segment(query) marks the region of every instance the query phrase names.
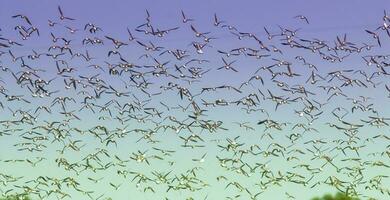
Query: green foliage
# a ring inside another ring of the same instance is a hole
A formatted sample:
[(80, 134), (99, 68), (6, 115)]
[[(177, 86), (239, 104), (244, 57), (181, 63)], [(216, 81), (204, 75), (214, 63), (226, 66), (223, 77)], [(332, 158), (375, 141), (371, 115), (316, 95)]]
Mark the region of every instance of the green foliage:
[(24, 194), (18, 194), (16, 195), (10, 195), (6, 197), (0, 198), (0, 200), (31, 200), (30, 196), (29, 198), (28, 195)]
[(313, 200), (358, 200), (360, 199), (348, 196), (343, 193), (338, 193), (334, 196), (333, 196), (329, 194), (327, 194), (322, 197), (317, 197), (311, 199)]

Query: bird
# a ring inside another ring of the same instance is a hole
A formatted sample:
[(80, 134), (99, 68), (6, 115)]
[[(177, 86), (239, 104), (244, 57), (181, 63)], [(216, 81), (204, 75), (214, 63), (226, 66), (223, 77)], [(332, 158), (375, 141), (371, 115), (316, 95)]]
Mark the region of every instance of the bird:
[(369, 30), (364, 30), (371, 35), (372, 35), (373, 38), (377, 40), (378, 45), (381, 47), (381, 44), (380, 39), (378, 34)]
[(219, 26), (224, 23), (227, 23), (224, 21), (219, 20), (216, 13), (214, 13), (214, 21), (213, 25), (215, 26)]
[(19, 14), (12, 16), (12, 18), (20, 18), (24, 20), (31, 26), (32, 26), (32, 24), (30, 20), (27, 16)]
[(219, 70), (223, 69), (230, 70), (230, 69), (233, 70), (234, 72), (238, 72), (235, 68), (231, 66), (232, 64), (236, 62), (236, 61), (229, 62), (229, 64), (222, 56), (222, 60), (224, 64), (224, 65), (216, 69)]
[(60, 6), (58, 6), (58, 11), (60, 15), (60, 19), (59, 17), (60, 20), (66, 20), (64, 19), (68, 20), (71, 20), (72, 21), (76, 19), (72, 18), (64, 16), (64, 15)]
[[(284, 27), (265, 18), (261, 20), (266, 26), (259, 26), (244, 15), (229, 15), (221, 19), (217, 13), (231, 9), (228, 5), (202, 12), (193, 12), (190, 18), (183, 9), (169, 8), (182, 16), (172, 19), (160, 17), (162, 10), (145, 8), (135, 5), (126, 11), (140, 10), (145, 16), (131, 15), (131, 21), (122, 27), (119, 22), (130, 20), (118, 14), (124, 10), (107, 5), (103, 10), (92, 4), (74, 4), (87, 12), (79, 19), (71, 18), (62, 11), (64, 5), (54, 5), (54, 17), (48, 12), (34, 14), (35, 7), (29, 8), (27, 17), (23, 8), (16, 10), (8, 5), (10, 17), (5, 16), (0, 32), (0, 126), (1, 150), (13, 153), (1, 155), (0, 164), (3, 169), (0, 173), (0, 191), (5, 198), (19, 191), (37, 199), (107, 199), (123, 194), (123, 187), (152, 199), (169, 198), (181, 193), (184, 199), (206, 198), (223, 199), (259, 199), (261, 194), (272, 191), (275, 186), (291, 188), (278, 195), (288, 199), (304, 199), (304, 194), (290, 192), (300, 187), (314, 191), (326, 184), (349, 195), (372, 193), (379, 199), (387, 199), (390, 190), (385, 186), (390, 177), (385, 173), (390, 167), (387, 161), (390, 138), (386, 131), (390, 124), (386, 101), (390, 96), (389, 74), (390, 54), (386, 53), (386, 41), (381, 34), (389, 34), (390, 18), (385, 10), (378, 13), (371, 8), (364, 8), (376, 19), (374, 28), (356, 27), (352, 29), (344, 27), (324, 33), (308, 30), (314, 27), (306, 13), (289, 18), (298, 22)], [(232, 194), (216, 194), (213, 190), (221, 186)], [(203, 13), (209, 20), (202, 22), (198, 17)], [(108, 187), (106, 191), (97, 191), (95, 186)], [(353, 37), (360, 32), (371, 37)], [(309, 29), (300, 28), (300, 21)], [(107, 23), (116, 24), (120, 27), (110, 27)], [(349, 32), (341, 35), (335, 32)], [(314, 26), (321, 28), (321, 23)], [(369, 129), (371, 134), (364, 134)]]
[(195, 20), (194, 19), (188, 18), (186, 16), (183, 10), (181, 10), (182, 20), (183, 24), (184, 23), (190, 22)]
[(309, 23), (309, 22), (307, 18), (308, 17), (306, 17), (302, 15), (296, 15), (298, 16), (293, 17), (297, 19), (304, 20), (308, 25)]

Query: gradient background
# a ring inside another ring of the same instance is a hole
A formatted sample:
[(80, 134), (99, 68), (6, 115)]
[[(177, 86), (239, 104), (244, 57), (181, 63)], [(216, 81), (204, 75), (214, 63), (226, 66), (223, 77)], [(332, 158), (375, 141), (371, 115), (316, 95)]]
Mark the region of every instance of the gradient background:
[[(62, 26), (52, 30), (47, 24), (47, 19), (58, 20), (57, 6), (60, 5), (66, 16), (77, 18), (75, 22), (66, 23), (82, 30), (85, 23), (92, 22), (102, 28), (104, 32), (97, 35), (109, 35), (115, 38), (127, 39), (126, 26), (131, 29), (144, 22), (146, 8), (151, 14), (153, 23), (163, 27), (181, 26), (180, 30), (161, 39), (150, 38), (133, 31), (134, 35), (144, 41), (152, 40), (160, 46), (193, 50), (189, 44), (195, 39), (188, 24), (182, 24), (180, 10), (184, 11), (188, 17), (195, 19), (194, 25), (201, 31), (212, 31), (211, 35), (219, 38), (212, 42), (213, 47), (203, 55), (197, 57), (212, 60), (206, 67), (214, 69), (223, 64), (215, 49), (226, 50), (250, 44), (246, 41), (239, 41), (226, 31), (213, 27), (213, 14), (217, 13), (219, 18), (235, 26), (241, 31), (254, 32), (267, 43), (263, 27), (273, 32), (279, 32), (278, 24), (283, 27), (300, 28), (300, 36), (306, 38), (320, 38), (324, 40), (331, 41), (346, 33), (350, 41), (376, 43), (363, 31), (376, 29), (380, 25), (384, 9), (389, 9), (390, 5), (388, 1), (274, 1), (115, 1), (18, 1), (2, 0), (0, 4), (0, 26), (2, 36), (12, 37), (17, 34), (13, 29), (17, 21), (10, 16), (21, 13), (30, 17), (34, 25), (40, 28), (41, 37), (26, 41), (24, 46), (12, 49), (15, 54), (31, 53), (31, 49), (44, 53), (50, 44), (50, 32), (67, 37), (73, 37), (78, 43), (86, 35), (81, 31), (76, 35), (71, 35)], [(128, 165), (130, 170), (142, 170), (146, 175), (155, 170), (166, 172), (172, 170), (177, 174), (184, 172), (194, 166), (193, 158), (198, 158), (207, 152), (206, 162), (199, 164), (203, 169), (198, 174), (212, 186), (197, 192), (170, 192), (165, 195), (165, 187), (157, 187), (155, 194), (146, 193), (135, 187), (135, 183), (116, 175), (116, 168), (97, 173), (87, 172), (78, 177), (82, 188), (95, 191), (94, 196), (104, 195), (116, 199), (162, 199), (166, 196), (170, 199), (184, 199), (192, 196), (196, 199), (219, 199), (239, 193), (233, 188), (224, 189), (227, 183), (217, 183), (215, 176), (226, 175), (248, 187), (255, 193), (257, 189), (255, 183), (261, 182), (261, 177), (246, 177), (223, 171), (216, 161), (215, 155), (231, 155), (222, 153), (213, 142), (205, 142), (206, 148), (192, 149), (181, 148), (182, 141), (172, 132), (155, 136), (162, 142), (155, 146), (178, 151), (169, 159), (177, 162), (173, 167), (153, 159), (150, 166), (133, 162)], [(240, 134), (239, 141), (248, 145), (257, 144), (265, 150), (273, 141), (283, 144), (288, 144), (287, 136), (289, 128), (275, 134), (274, 140), (260, 139), (264, 128), (254, 125), (260, 120), (265, 119), (264, 115), (254, 113), (249, 115), (233, 107), (223, 108), (216, 108), (206, 113), (210, 119), (221, 120), (229, 130), (212, 134), (202, 133), (202, 137), (207, 140), (222, 139), (222, 144), (226, 143), (225, 138), (233, 138)], [(46, 151), (22, 154), (12, 145), (22, 140), (15, 136), (0, 136), (0, 160), (41, 156), (48, 159), (34, 168), (27, 165), (0, 162), (1, 173), (27, 177), (36, 177), (42, 175), (57, 177), (76, 176), (74, 174), (57, 167), (54, 159), (59, 155), (56, 151), (58, 143), (48, 144)], [(251, 59), (237, 58), (237, 64), (240, 74), (213, 70), (203, 78), (204, 82), (193, 86), (193, 91), (198, 91), (203, 86), (228, 84), (237, 86), (260, 66), (268, 66), (272, 61), (258, 61)], [(321, 185), (313, 189), (286, 183), (281, 186), (272, 187), (262, 194), (259, 199), (285, 199), (285, 191), (299, 199), (305, 199), (328, 192), (337, 191), (325, 185)], [(350, 104), (340, 98), (334, 98), (326, 109), (327, 113), (318, 120), (315, 126), (321, 133), (307, 134), (301, 143), (313, 139), (327, 138), (327, 142), (346, 136), (326, 126), (325, 122), (332, 121), (330, 113), (335, 107)], [(316, 65), (322, 73), (340, 69), (367, 69), (364, 61), (357, 55), (347, 58), (344, 62), (331, 64), (324, 62), (316, 55), (304, 54), (305, 58)], [(362, 95), (374, 97), (371, 101), (382, 116), (389, 116), (390, 111), (383, 84), (374, 90), (370, 89), (350, 88), (346, 89), (347, 95), (356, 97)], [(113, 145), (107, 148), (111, 154), (127, 158), (133, 151), (150, 149), (154, 145), (143, 142), (136, 142), (142, 135), (133, 133), (118, 142), (118, 149)], [(388, 135), (388, 128), (363, 127), (359, 133), (360, 141), (368, 146), (360, 157), (365, 160), (376, 160), (366, 155), (371, 152), (381, 152), (389, 142), (364, 143), (364, 139), (382, 133)], [(282, 105), (275, 113), (273, 102), (268, 101), (261, 105), (265, 109), (271, 113), (271, 118), (286, 122), (303, 122), (292, 111), (300, 107)], [(106, 147), (90, 136), (71, 135), (72, 141), (81, 138), (86, 145), (81, 152), (67, 152), (64, 157), (75, 162), (98, 147)], [(107, 42), (103, 47), (84, 47), (79, 43), (72, 44), (72, 50), (84, 53), (87, 48), (98, 63), (107, 60), (106, 55), (108, 50), (114, 47)], [(292, 164), (286, 164), (286, 160), (260, 157), (245, 158), (250, 162), (259, 162), (264, 163), (271, 160), (270, 166), (275, 172), (291, 170)], [(131, 47), (121, 51), (130, 62), (143, 63), (139, 58), (144, 49), (133, 43)], [(85, 127), (84, 130), (102, 123), (88, 112), (80, 112), (83, 121), (72, 124), (73, 127)], [(179, 104), (186, 106), (188, 102), (180, 100), (174, 91), (157, 97), (172, 106)], [(51, 78), (56, 70), (53, 60), (45, 63), (45, 58), (31, 65), (47, 69), (46, 78)], [(6, 77), (0, 73), (1, 78), (12, 86), (6, 89), (19, 94), (26, 92), (25, 88), (17, 88), (13, 77)], [(95, 74), (98, 72), (85, 68), (86, 64), (75, 58), (71, 63), (79, 68), (76, 74)], [(283, 47), (285, 53), (279, 57), (288, 60), (292, 60), (303, 51)], [(235, 121), (248, 121), (256, 127), (256, 131), (246, 131), (231, 123)], [(389, 52), (389, 37), (382, 37), (383, 48), (373, 50), (369, 54), (385, 54)], [(374, 167), (366, 171), (365, 176), (374, 176), (380, 174), (390, 174), (390, 169)], [(335, 174), (334, 168), (328, 166), (324, 173), (314, 179), (312, 183), (325, 179), (330, 174)], [(101, 74), (101, 78), (120, 88), (121, 80)], [(215, 94), (203, 95), (202, 98), (209, 100), (227, 96), (222, 91)], [(375, 191), (370, 192), (363, 189), (363, 194), (382, 199), (389, 198)], [(309, 17), (310, 25), (306, 25), (293, 17), (300, 14)], [(328, 97), (322, 90), (312, 87), (322, 102)], [(94, 184), (85, 178), (89, 176), (97, 178), (106, 177), (100, 184)], [(308, 68), (293, 65), (296, 73), (308, 74)], [(307, 76), (290, 80), (291, 85), (305, 83)], [(129, 128), (149, 127), (148, 123), (140, 124), (131, 120)], [(11, 113), (6, 109), (0, 112), (0, 120), (9, 119)], [(160, 84), (167, 84), (167, 80), (162, 78), (153, 80), (157, 91)], [(308, 156), (302, 158), (302, 163), (308, 163), (319, 166), (324, 163), (310, 161)], [(116, 184), (123, 183), (118, 192), (109, 187), (109, 181)], [(176, 112), (171, 113), (180, 119), (185, 119), (186, 113)], [(12, 67), (12, 61), (1, 58), (2, 65)], [(278, 94), (279, 89), (267, 82), (267, 88)], [(72, 193), (72, 199), (88, 199), (77, 193)], [(104, 121), (107, 126), (114, 128), (122, 125)], [(361, 116), (358, 114), (351, 116), (350, 121), (357, 121)], [(55, 116), (44, 115), (39, 118), (54, 120)], [(26, 104), (12, 103), (13, 108), (26, 106)], [(111, 99), (107, 94), (100, 102), (106, 102)], [(68, 91), (60, 96), (71, 95), (75, 96), (74, 92)], [(13, 185), (0, 186), (4, 192)], [(354, 157), (355, 153), (351, 151), (344, 157)], [(304, 144), (296, 144), (296, 148), (305, 148)], [(150, 105), (158, 105), (158, 101), (154, 100)], [(74, 103), (74, 110), (79, 109), (78, 105)], [(44, 102), (33, 100), (37, 105)], [(232, 95), (231, 100), (240, 97)], [(62, 79), (55, 80), (61, 85)], [(187, 130), (183, 135), (189, 135)]]

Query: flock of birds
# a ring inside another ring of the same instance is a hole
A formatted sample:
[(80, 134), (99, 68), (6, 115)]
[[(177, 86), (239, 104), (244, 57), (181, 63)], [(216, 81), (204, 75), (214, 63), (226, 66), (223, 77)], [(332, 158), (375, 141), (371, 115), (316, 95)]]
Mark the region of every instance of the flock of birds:
[[(113, 35), (95, 23), (81, 23), (58, 7), (58, 16), (50, 18), (45, 28), (39, 28), (30, 17), (20, 13), (11, 17), (14, 27), (5, 34), (4, 26), (0, 32), (0, 135), (3, 149), (9, 151), (1, 153), (0, 187), (3, 197), (18, 193), (26, 193), (37, 199), (75, 199), (78, 194), (93, 200), (106, 199), (119, 190), (136, 191), (151, 195), (156, 199), (179, 199), (169, 195), (179, 195), (181, 199), (211, 199), (212, 192), (218, 188), (225, 192), (219, 195), (218, 199), (261, 199), (264, 192), (283, 187), (286, 199), (300, 199), (290, 188), (304, 188), (312, 190), (325, 186), (353, 196), (390, 199), (389, 177), (390, 139), (389, 129), (390, 117), (386, 110), (390, 95), (390, 84), (386, 83), (389, 73), (390, 55), (378, 54), (390, 37), (390, 17), (385, 11), (376, 29), (363, 30), (359, 41), (352, 41), (346, 34), (338, 35), (330, 41), (304, 36), (302, 29), (279, 26), (275, 29), (265, 27), (258, 32), (247, 32), (215, 15), (207, 22), (208, 30), (182, 10), (178, 15), (177, 26), (161, 27), (146, 9), (145, 18), (137, 27), (124, 29), (128, 37), (123, 39)], [(300, 26), (310, 26), (310, 18), (300, 15), (291, 18)], [(181, 41), (168, 42), (181, 31), (191, 39), (183, 45)], [(37, 41), (43, 45), (49, 40), (48, 46), (31, 48), (28, 42)], [(11, 171), (23, 166), (25, 171)]]

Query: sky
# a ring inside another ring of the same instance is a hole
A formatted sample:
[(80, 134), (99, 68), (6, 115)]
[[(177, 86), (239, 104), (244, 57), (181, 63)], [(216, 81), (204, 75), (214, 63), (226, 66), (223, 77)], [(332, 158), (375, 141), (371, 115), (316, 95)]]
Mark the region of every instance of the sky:
[[(0, 36), (15, 38), (15, 20), (10, 17), (17, 14), (27, 15), (40, 30), (41, 36), (33, 40), (26, 41), (24, 47), (17, 47), (12, 51), (19, 55), (29, 52), (33, 49), (39, 52), (44, 52), (50, 44), (50, 32), (79, 40), (88, 35), (83, 33), (73, 36), (64, 28), (50, 29), (47, 25), (47, 19), (58, 21), (58, 5), (62, 8), (65, 15), (76, 19), (76, 22), (67, 22), (67, 26), (76, 27), (82, 30), (85, 23), (94, 23), (103, 29), (104, 33), (124, 40), (128, 37), (126, 28), (133, 29), (144, 21), (148, 9), (154, 23), (162, 27), (182, 27), (177, 34), (170, 34), (156, 42), (165, 47), (189, 48), (194, 38), (189, 26), (181, 23), (181, 9), (190, 18), (196, 19), (191, 24), (205, 32), (211, 30), (216, 39), (213, 45), (220, 50), (226, 50), (245, 45), (245, 41), (239, 42), (229, 32), (216, 30), (213, 26), (213, 17), (216, 13), (219, 18), (245, 32), (255, 33), (266, 42), (266, 36), (263, 26), (274, 33), (280, 30), (278, 26), (294, 29), (300, 28), (300, 33), (306, 38), (321, 38), (331, 41), (346, 34), (349, 40), (354, 41), (361, 40), (375, 42), (364, 30), (374, 30), (380, 25), (384, 9), (390, 10), (389, 1), (339, 1), (335, 0), (323, 1), (290, 1), (274, 0), (258, 1), (254, 0), (242, 1), (146, 1), (94, 1), (90, 0), (80, 1), (71, 0), (67, 1), (46, 0), (42, 1), (21, 1), (1, 0), (0, 5)], [(117, 171), (111, 169), (96, 174), (87, 172), (79, 176), (83, 187), (96, 191), (116, 199), (162, 199), (163, 189), (156, 193), (145, 193), (132, 182), (116, 175)], [(173, 168), (165, 163), (152, 165), (135, 164), (129, 170), (148, 173), (154, 170), (184, 172), (194, 165), (191, 159), (207, 154), (207, 159), (213, 160), (220, 150), (214, 147), (198, 150), (178, 148), (183, 142), (173, 134), (162, 134), (157, 137), (162, 141), (161, 146), (177, 148), (177, 152), (173, 158), (177, 164)], [(204, 170), (201, 174), (213, 186), (199, 192), (178, 192), (166, 195), (171, 199), (185, 199), (192, 195), (196, 199), (219, 199), (223, 196), (234, 195), (236, 191), (230, 188), (226, 189), (224, 184), (217, 184), (214, 175), (227, 173), (213, 162), (206, 162), (201, 164)], [(27, 177), (41, 175), (66, 177), (75, 175), (64, 170), (52, 162), (44, 162), (48, 166), (31, 167), (15, 164), (2, 163), (0, 173), (9, 173)], [(306, 187), (298, 187), (285, 183), (282, 187), (272, 187), (261, 195), (262, 199), (284, 199), (286, 192), (302, 199), (329, 192), (336, 192), (334, 188), (323, 185), (314, 190)], [(229, 83), (236, 85), (255, 71), (260, 64), (255, 61), (246, 61), (240, 58), (237, 62), (240, 72), (240, 77), (233, 73), (227, 73), (221, 76), (214, 71), (204, 78), (208, 81), (199, 84), (208, 85), (217, 85)], [(13, 145), (21, 139), (13, 135), (10, 137), (0, 137), (0, 161), (17, 157), (22, 158), (40, 156), (55, 159), (59, 152), (53, 151), (58, 143), (50, 144), (44, 152), (21, 154)], [(231, 124), (238, 119), (248, 119), (252, 124), (265, 117), (257, 114), (244, 117), (234, 113), (239, 111), (225, 109), (214, 109), (213, 113), (207, 113), (211, 118), (226, 121), (229, 131), (228, 135), (212, 134), (204, 136), (210, 140), (218, 138), (224, 140), (226, 136), (231, 138), (243, 130)], [(148, 149), (150, 144), (143, 142), (136, 142), (141, 135), (129, 136), (118, 143), (118, 147), (112, 146), (108, 148), (112, 154), (128, 157), (131, 152)], [(360, 58), (348, 59), (344, 63), (329, 64), (310, 54), (307, 58), (316, 63), (322, 72), (343, 68), (361, 69), (365, 65)], [(80, 138), (88, 144), (81, 153), (70, 152), (63, 156), (75, 161), (93, 151), (99, 144), (96, 139), (82, 135), (74, 135), (71, 139), (75, 140)], [(390, 114), (390, 108), (379, 106), (389, 102), (383, 97), (383, 90), (367, 90), (363, 93), (368, 96), (377, 97), (374, 101), (383, 114)], [(85, 120), (81, 122), (75, 122), (75, 126), (92, 127), (101, 122), (87, 112), (81, 112), (80, 116)], [(301, 120), (285, 114), (296, 108), (283, 108), (271, 116), (287, 122)], [(243, 183), (255, 191), (258, 179), (230, 174), (231, 178)], [(263, 132), (249, 133), (243, 132), (240, 140), (248, 144), (256, 144)], [(89, 49), (99, 62), (105, 61), (107, 48), (113, 48), (106, 43), (103, 48)], [(217, 53), (209, 51), (202, 57), (214, 61), (207, 67), (214, 68), (219, 67), (222, 62)], [(124, 52), (129, 60), (140, 63), (139, 56), (142, 52), (143, 48), (132, 48)], [(33, 64), (47, 69), (47, 78), (55, 76), (55, 67), (53, 63), (41, 61)], [(336, 139), (341, 136), (334, 133), (332, 129), (324, 125), (318, 125), (324, 137)], [(271, 165), (273, 169), (287, 170), (290, 166), (284, 166), (282, 159), (272, 159)], [(173, 106), (177, 104), (177, 94), (168, 91), (164, 100)], [(388, 53), (390, 38), (383, 37), (383, 47), (374, 53)], [(72, 60), (72, 65), (80, 67), (77, 73), (89, 73), (88, 68), (82, 68), (83, 63), (79, 60)], [(292, 59), (302, 52), (298, 50), (293, 50), (286, 54), (282, 55), (283, 59)], [(95, 184), (85, 179), (90, 176), (106, 178), (101, 184)], [(110, 182), (123, 184), (120, 190), (114, 191), (106, 185)], [(120, 86), (121, 80), (102, 75), (103, 79), (110, 80), (113, 85)], [(305, 15), (311, 23), (308, 25), (294, 18), (298, 15)], [(147, 123), (128, 122), (130, 127), (148, 127)], [(291, 81), (291, 85), (304, 83), (305, 77), (300, 77)], [(86, 48), (79, 44), (73, 44), (74, 49), (79, 52), (85, 52)], [(255, 157), (249, 162), (268, 162), (267, 158)], [(13, 67), (11, 60), (1, 59), (0, 64)], [(266, 109), (273, 111), (275, 105), (271, 102), (263, 104)], [(382, 149), (386, 142), (372, 146), (372, 151)], [(7, 119), (10, 115), (8, 111), (2, 110), (1, 120)], [(8, 89), (21, 94), (26, 89), (14, 87)], [(357, 96), (362, 93), (357, 89), (352, 88), (349, 94)], [(367, 128), (363, 132), (364, 138), (376, 130)], [(12, 83), (13, 77), (2, 76), (0, 71), (1, 79)], [(286, 137), (282, 134), (276, 137), (279, 142), (286, 142)], [(144, 41), (153, 40), (138, 33), (134, 33)], [(296, 67), (295, 70), (300, 73), (308, 73), (307, 69)], [(167, 84), (166, 79), (156, 80), (156, 85)], [(376, 167), (367, 174), (374, 175), (380, 173)], [(54, 119), (51, 115), (41, 115), (42, 119)], [(73, 95), (77, 97), (75, 93), (68, 91), (60, 95)], [(336, 106), (346, 104), (337, 100), (333, 101)], [(321, 135), (310, 135), (307, 139), (323, 137)], [(216, 95), (208, 95), (204, 98), (215, 99)], [(325, 174), (335, 173), (330, 167)], [(78, 194), (73, 194), (75, 199), (82, 199)], [(381, 198), (382, 196), (373, 192), (371, 195)], [(120, 125), (107, 122), (106, 126)], [(184, 117), (187, 113), (174, 113)], [(266, 61), (259, 66), (271, 64)], [(267, 141), (261, 145), (267, 145), (271, 141)], [(217, 93), (223, 97), (225, 93)], [(238, 95), (230, 98), (238, 98)], [(106, 101), (111, 99), (107, 96)]]

